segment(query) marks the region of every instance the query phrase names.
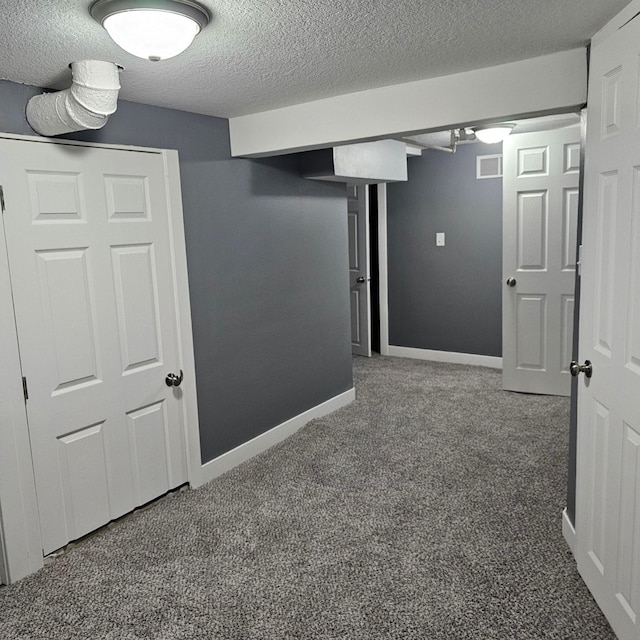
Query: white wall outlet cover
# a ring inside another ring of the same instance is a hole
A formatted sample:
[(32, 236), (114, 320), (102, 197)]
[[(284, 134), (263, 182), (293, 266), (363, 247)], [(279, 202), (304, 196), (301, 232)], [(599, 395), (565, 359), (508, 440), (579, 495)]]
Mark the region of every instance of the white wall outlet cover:
[(436, 246), (445, 246), (445, 233), (443, 232), (440, 232), (436, 233)]

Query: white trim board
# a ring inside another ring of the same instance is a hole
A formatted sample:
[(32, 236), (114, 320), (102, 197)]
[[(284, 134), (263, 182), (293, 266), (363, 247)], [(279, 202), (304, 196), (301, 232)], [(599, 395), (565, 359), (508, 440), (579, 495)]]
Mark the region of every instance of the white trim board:
[(467, 365), (482, 366), (499, 369), (502, 369), (502, 358), (482, 355), (414, 348), (389, 345), (388, 350), (388, 356), (411, 358), (421, 360)]
[(572, 553), (574, 553), (575, 547), (575, 541), (576, 533), (575, 529), (570, 520), (568, 516), (567, 509), (565, 508), (562, 513), (562, 532), (565, 539)]
[(69, 140), (52, 137), (47, 137), (36, 135), (29, 135), (0, 132), (0, 138), (5, 139), (34, 142), (46, 144), (55, 144), (62, 145), (109, 149), (150, 153), (163, 153), (168, 150), (160, 148), (143, 147), (132, 145), (105, 143), (78, 141), (80, 140)]
[(378, 232), (378, 265), (379, 293), (380, 351), (381, 355), (385, 356), (389, 355), (389, 320), (388, 297), (388, 250), (387, 227), (387, 185), (384, 183), (377, 186), (377, 200), (378, 210), (377, 214)]
[(202, 465), (200, 476), (203, 484), (212, 480), (242, 463), (265, 451), (274, 445), (284, 440), (313, 419), (327, 415), (349, 404), (355, 400), (355, 389), (352, 388), (296, 416), (243, 444)]

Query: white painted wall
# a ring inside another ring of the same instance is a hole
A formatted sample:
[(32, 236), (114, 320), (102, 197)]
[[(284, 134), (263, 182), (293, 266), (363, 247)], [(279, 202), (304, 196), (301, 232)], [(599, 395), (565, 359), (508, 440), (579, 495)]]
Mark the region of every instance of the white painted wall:
[(258, 157), (327, 147), (359, 141), (379, 139), (420, 132), (553, 112), (565, 112), (577, 109), (586, 102), (587, 80), (587, 60), (585, 47), (573, 50), (453, 75), (390, 86), (233, 118), (229, 120), (232, 155)]

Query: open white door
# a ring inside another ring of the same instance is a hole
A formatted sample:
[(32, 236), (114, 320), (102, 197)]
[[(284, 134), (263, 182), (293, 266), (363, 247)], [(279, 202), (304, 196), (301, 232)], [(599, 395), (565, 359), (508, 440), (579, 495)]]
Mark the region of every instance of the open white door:
[(5, 204), (4, 218), (21, 362), (28, 396), (26, 403), (44, 554), (49, 553), (186, 481), (187, 475), (181, 389), (166, 384), (165, 377), (180, 370), (174, 275), (167, 198), (167, 179), (162, 154), (20, 140), (1, 139), (0, 144), (0, 174)]
[(352, 341), (352, 353), (371, 357), (371, 337), (370, 324), (371, 320), (370, 295), (369, 217), (368, 185), (347, 185), (349, 249), (350, 289), (351, 311)]
[(575, 292), (576, 246), (580, 159), (580, 131), (578, 126), (550, 131), (509, 136), (503, 144), (504, 163), (503, 192), (503, 389), (515, 391), (568, 396), (570, 392), (569, 364), (571, 357)]
[(577, 445), (576, 538), (575, 552), (579, 571), (620, 639), (636, 640), (640, 638), (640, 87), (640, 18), (635, 18), (603, 40), (595, 38), (592, 46), (588, 102), (579, 353), (583, 371), (580, 375)]

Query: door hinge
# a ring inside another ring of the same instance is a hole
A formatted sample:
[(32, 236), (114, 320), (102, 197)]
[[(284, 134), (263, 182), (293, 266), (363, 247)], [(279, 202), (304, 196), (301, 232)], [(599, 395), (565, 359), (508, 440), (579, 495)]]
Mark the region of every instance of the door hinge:
[(29, 397), (28, 392), (27, 383), (27, 379), (23, 375), (22, 380), (23, 392), (25, 401), (27, 401)]
[(3, 213), (4, 213), (5, 209), (5, 204), (4, 195), (3, 186), (0, 185), (0, 207)]

